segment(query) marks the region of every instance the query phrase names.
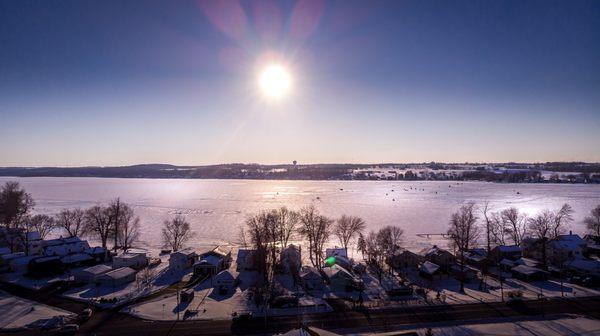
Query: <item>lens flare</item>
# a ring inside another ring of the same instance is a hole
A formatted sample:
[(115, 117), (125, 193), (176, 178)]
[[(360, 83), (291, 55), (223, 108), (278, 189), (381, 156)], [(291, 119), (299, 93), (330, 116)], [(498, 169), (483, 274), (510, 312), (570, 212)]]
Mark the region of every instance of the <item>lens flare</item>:
[(260, 74), (259, 79), (259, 84), (264, 94), (272, 98), (276, 98), (277, 99), (282, 97), (289, 92), (291, 85), (292, 80), (289, 71), (283, 66), (279, 64), (271, 64), (263, 69)]

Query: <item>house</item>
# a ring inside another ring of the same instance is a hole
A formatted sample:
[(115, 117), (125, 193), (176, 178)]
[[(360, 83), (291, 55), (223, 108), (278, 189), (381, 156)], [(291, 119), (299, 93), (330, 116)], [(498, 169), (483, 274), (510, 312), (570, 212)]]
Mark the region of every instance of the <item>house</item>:
[(29, 274), (35, 277), (42, 277), (56, 275), (63, 273), (63, 265), (61, 261), (59, 256), (47, 256), (45, 257), (39, 257), (34, 259), (29, 262), (28, 269)]
[(213, 281), (213, 285), (219, 290), (219, 294), (223, 295), (234, 289), (235, 281), (236, 277), (228, 270), (223, 270), (214, 276)]
[(42, 242), (42, 246), (43, 254), (47, 256), (65, 256), (70, 254), (79, 253), (83, 253), (90, 248), (88, 241), (82, 240), (78, 237), (70, 237), (68, 238), (62, 238), (44, 241)]
[(293, 274), (297, 275), (300, 270), (302, 265), (301, 256), (301, 246), (291, 244), (281, 251), (281, 269), (284, 274)]
[(568, 269), (580, 275), (587, 275), (596, 276), (600, 275), (600, 261), (591, 259), (575, 259), (566, 265)]
[(362, 286), (362, 281), (354, 277), (350, 272), (343, 268), (337, 265), (329, 267), (325, 267), (323, 270), (328, 280), (329, 284), (331, 290), (337, 292), (347, 292), (352, 291), (355, 289), (360, 289)]
[(523, 251), (521, 247), (517, 245), (502, 245), (494, 247), (490, 252), (489, 259), (494, 263), (499, 263), (502, 259), (512, 260), (516, 260), (522, 257)]
[(442, 279), (445, 275), (445, 273), (440, 266), (434, 263), (429, 261), (424, 261), (419, 268), (419, 275), (427, 279), (432, 280), (438, 280)]
[(508, 259), (503, 259), (498, 263), (498, 267), (502, 270), (508, 272), (514, 267), (517, 266), (516, 262), (512, 260)]
[(586, 234), (583, 239), (585, 240), (587, 246), (586, 247), (586, 253), (590, 255), (600, 256), (600, 236), (590, 234)]
[(325, 261), (323, 267), (329, 267), (335, 265), (341, 266), (343, 268), (347, 270), (351, 270), (353, 264), (351, 260), (350, 260), (346, 257), (340, 255), (336, 256), (337, 255), (333, 255), (324, 260)]
[(525, 265), (519, 265), (512, 268), (511, 271), (512, 275), (516, 278), (525, 281), (537, 281), (546, 280), (548, 277), (548, 272), (542, 270), (538, 268)]
[(169, 259), (169, 268), (179, 272), (189, 268), (193, 267), (198, 258), (196, 251), (192, 248), (186, 248), (176, 252), (171, 253)]
[(231, 251), (223, 249), (217, 246), (201, 254), (198, 259), (200, 260), (193, 265), (194, 269), (194, 276), (212, 276), (229, 267), (231, 260)]
[(435, 245), (434, 244), (431, 248), (427, 248), (421, 251), (420, 255), (424, 257), (425, 260), (437, 265), (439, 267), (444, 271), (448, 271), (456, 259), (454, 255), (448, 251), (440, 248)]
[(321, 289), (324, 283), (323, 278), (321, 274), (315, 267), (311, 267), (307, 266), (302, 268), (300, 274), (301, 283), (302, 283), (305, 289), (310, 290), (317, 289)]
[(38, 257), (34, 256), (29, 255), (31, 256), (21, 256), (16, 258), (12, 258), (8, 263), (9, 269), (13, 272), (23, 273), (27, 273), (28, 271), (29, 262), (34, 259)]
[(122, 285), (131, 282), (135, 281), (136, 277), (136, 271), (129, 267), (122, 267), (117, 269), (112, 270), (98, 276), (96, 282), (102, 285), (108, 285), (114, 287)]
[(255, 250), (253, 249), (239, 249), (237, 254), (236, 265), (236, 269), (238, 272), (245, 271), (252, 271), (256, 270), (254, 259), (255, 255), (254, 256)]
[(27, 248), (26, 250), (29, 255), (37, 255), (41, 254), (43, 241), (38, 231), (34, 231), (33, 232), (29, 232), (26, 234), (25, 241), (26, 245), (27, 243)]
[(83, 253), (76, 253), (65, 256), (60, 259), (65, 268), (69, 269), (83, 266), (87, 266), (95, 264), (94, 258), (87, 254)]
[(75, 281), (80, 282), (89, 283), (93, 283), (97, 282), (98, 278), (102, 275), (111, 271), (112, 269), (109, 265), (100, 264), (94, 266), (83, 269), (76, 272), (74, 274)]
[(139, 270), (146, 267), (148, 264), (148, 259), (145, 253), (134, 253), (126, 252), (119, 255), (113, 257), (112, 264), (113, 262), (113, 268), (117, 269), (118, 268), (127, 267)]
[(450, 270), (453, 276), (458, 279), (463, 279), (467, 282), (473, 280), (477, 278), (478, 271), (467, 265), (464, 265), (462, 268), (460, 264), (454, 264), (456, 265), (452, 265)]
[(92, 247), (85, 250), (84, 253), (85, 253), (89, 255), (98, 263), (102, 263), (107, 262), (111, 260), (111, 255), (106, 248), (101, 247), (97, 246), (98, 247)]
[(327, 259), (328, 258), (332, 256), (342, 256), (348, 258), (348, 257), (346, 249), (338, 247), (333, 247), (335, 248), (328, 248), (327, 247), (325, 255)]
[(387, 263), (394, 269), (400, 270), (401, 269), (418, 269), (419, 265), (424, 261), (424, 257), (420, 255), (404, 249), (394, 251), (393, 255), (388, 258)]
[(559, 235), (554, 239), (550, 240), (547, 244), (548, 251), (547, 256), (550, 263), (557, 266), (561, 266), (574, 260), (582, 258), (587, 246), (587, 242), (578, 235), (570, 234), (564, 235)]
[(3, 265), (9, 265), (9, 264), (12, 259), (24, 257), (26, 253), (22, 252), (16, 252), (14, 253), (9, 253), (1, 255), (0, 256), (0, 264)]

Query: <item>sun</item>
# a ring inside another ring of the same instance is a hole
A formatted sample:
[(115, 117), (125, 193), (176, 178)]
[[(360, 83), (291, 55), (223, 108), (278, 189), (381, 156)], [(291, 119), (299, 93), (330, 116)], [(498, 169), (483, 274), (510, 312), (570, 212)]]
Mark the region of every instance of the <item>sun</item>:
[(261, 70), (259, 77), (259, 85), (264, 94), (271, 98), (278, 99), (286, 95), (290, 91), (292, 79), (289, 72), (282, 64), (270, 64)]

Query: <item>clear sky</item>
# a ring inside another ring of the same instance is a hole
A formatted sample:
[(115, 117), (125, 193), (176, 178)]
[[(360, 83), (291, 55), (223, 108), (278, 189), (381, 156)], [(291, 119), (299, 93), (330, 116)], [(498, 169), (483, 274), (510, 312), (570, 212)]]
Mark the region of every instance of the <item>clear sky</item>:
[[(241, 162), (276, 163), (375, 162), (554, 161), (571, 160), (600, 161), (600, 1), (526, 1), (345, 1), (54, 1), (0, 0), (0, 166), (48, 166), (123, 165), (144, 163), (201, 164)], [(273, 62), (284, 65), (292, 80), (288, 94), (278, 100), (267, 97), (258, 85), (261, 70)]]

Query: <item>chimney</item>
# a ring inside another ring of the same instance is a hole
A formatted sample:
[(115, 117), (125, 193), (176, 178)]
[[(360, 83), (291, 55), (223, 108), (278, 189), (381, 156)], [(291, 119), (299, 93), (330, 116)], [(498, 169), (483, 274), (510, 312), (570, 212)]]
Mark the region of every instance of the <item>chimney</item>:
[(572, 230), (570, 230), (569, 233), (569, 235), (572, 235)]

